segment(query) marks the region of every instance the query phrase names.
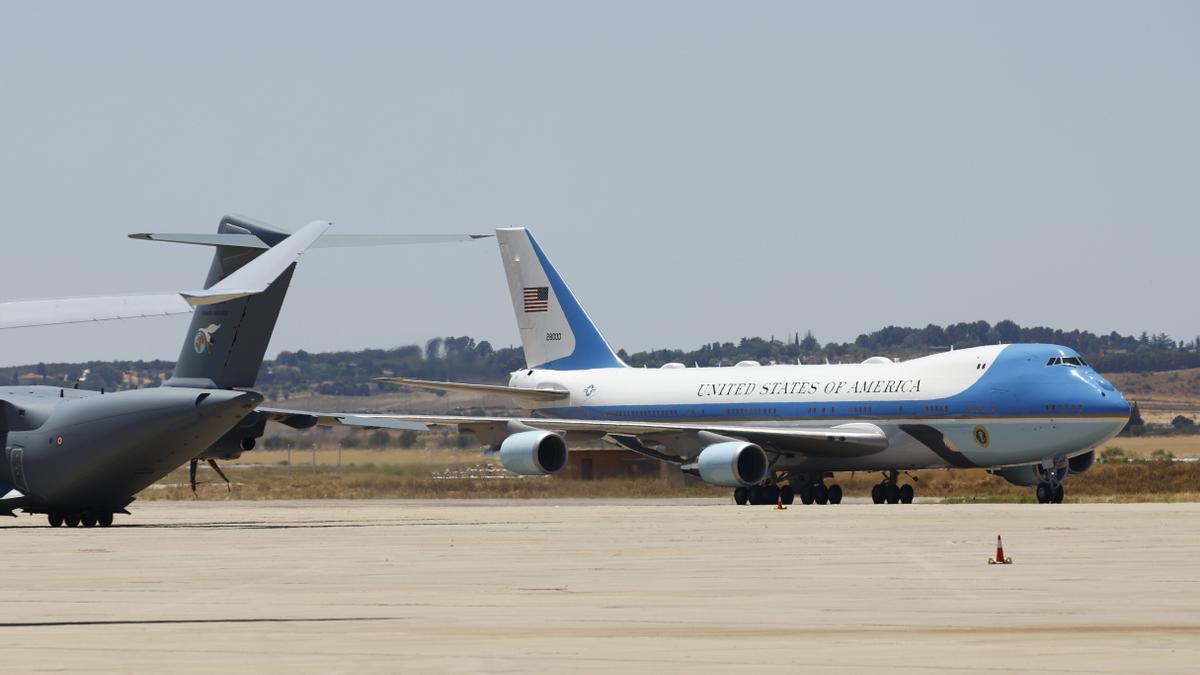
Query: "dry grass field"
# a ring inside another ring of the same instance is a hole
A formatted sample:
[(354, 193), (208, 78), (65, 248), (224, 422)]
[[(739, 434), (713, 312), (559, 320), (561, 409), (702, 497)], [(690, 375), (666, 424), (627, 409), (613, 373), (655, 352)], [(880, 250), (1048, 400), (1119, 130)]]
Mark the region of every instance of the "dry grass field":
[[(337, 450), (326, 449), (314, 451), (294, 451), (288, 464), (286, 452), (277, 451), (248, 453), (244, 460), (223, 465), (234, 484), (231, 490), (207, 467), (200, 467), (198, 496), (193, 496), (187, 484), (187, 469), (177, 470), (138, 497), (142, 500), (172, 500), (379, 499), (513, 498), (520, 499), (710, 497), (728, 497), (732, 491), (694, 482), (690, 485), (675, 484), (659, 479), (610, 479), (582, 481), (550, 477), (516, 477), (502, 470), (495, 461), (470, 450), (342, 450), (340, 467)], [(1067, 484), (1067, 500), (1075, 502), (1150, 501), (1200, 501), (1200, 462), (1136, 461), (1095, 465), (1088, 473), (1071, 477)], [(1015, 486), (982, 470), (937, 470), (914, 472), (918, 498), (967, 502), (1034, 502), (1033, 489)], [(837, 479), (849, 498), (865, 497), (880, 477), (875, 473), (838, 474)]]

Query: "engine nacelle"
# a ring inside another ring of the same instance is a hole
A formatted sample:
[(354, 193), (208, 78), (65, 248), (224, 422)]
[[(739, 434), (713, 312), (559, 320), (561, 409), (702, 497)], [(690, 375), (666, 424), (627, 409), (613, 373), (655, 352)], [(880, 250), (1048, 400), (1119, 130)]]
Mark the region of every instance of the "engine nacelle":
[(746, 442), (731, 441), (712, 444), (703, 449), (698, 458), (698, 470), (701, 477), (707, 483), (727, 487), (739, 487), (756, 485), (766, 478), (769, 466), (766, 454), (758, 445)]
[(549, 431), (525, 431), (508, 436), (501, 444), (499, 454), (501, 462), (508, 471), (521, 475), (539, 475), (556, 474), (562, 471), (567, 464), (568, 452), (566, 444), (562, 437)]
[(1081, 474), (1087, 472), (1093, 465), (1095, 461), (1095, 451), (1091, 450), (1086, 453), (1073, 457), (1068, 460), (1068, 466), (1070, 474)]
[(1027, 487), (1033, 487), (1042, 482), (1050, 480), (1049, 473), (1053, 472), (1055, 480), (1060, 482), (1067, 477), (1069, 470), (1065, 467), (1054, 469), (1045, 469), (1040, 463), (1021, 466), (990, 470), (989, 473), (1000, 476), (1012, 484)]
[(989, 471), (994, 475), (1000, 476), (1013, 485), (1029, 487), (1037, 486), (1041, 481), (1042, 471), (1040, 465), (1033, 464), (1006, 468)]
[(199, 459), (233, 460), (239, 458), (243, 452), (254, 449), (257, 444), (256, 439), (264, 434), (267, 417), (259, 412), (254, 412), (249, 415), (236, 427), (228, 432), (198, 456)]

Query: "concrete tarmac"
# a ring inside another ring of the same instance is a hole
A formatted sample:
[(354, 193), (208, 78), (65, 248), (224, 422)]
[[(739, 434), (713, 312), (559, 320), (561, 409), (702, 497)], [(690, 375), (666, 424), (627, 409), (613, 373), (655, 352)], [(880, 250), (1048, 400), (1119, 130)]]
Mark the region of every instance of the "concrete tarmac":
[[(874, 505), (739, 507), (710, 500), (626, 501), (364, 501), (138, 503), (110, 529), (50, 529), (41, 516), (5, 522), (0, 642), (6, 671), (173, 672), (722, 671), (775, 669), (826, 672), (1195, 672), (1200, 661), (1200, 504), (1076, 505)], [(1013, 566), (988, 566), (999, 533)]]

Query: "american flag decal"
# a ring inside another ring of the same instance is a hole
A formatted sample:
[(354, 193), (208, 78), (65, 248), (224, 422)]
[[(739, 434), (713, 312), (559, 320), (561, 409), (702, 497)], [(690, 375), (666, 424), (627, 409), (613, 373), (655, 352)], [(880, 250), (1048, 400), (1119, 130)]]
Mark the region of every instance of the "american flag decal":
[(524, 309), (524, 313), (543, 312), (548, 312), (548, 306), (549, 288), (544, 287), (527, 287), (523, 289)]

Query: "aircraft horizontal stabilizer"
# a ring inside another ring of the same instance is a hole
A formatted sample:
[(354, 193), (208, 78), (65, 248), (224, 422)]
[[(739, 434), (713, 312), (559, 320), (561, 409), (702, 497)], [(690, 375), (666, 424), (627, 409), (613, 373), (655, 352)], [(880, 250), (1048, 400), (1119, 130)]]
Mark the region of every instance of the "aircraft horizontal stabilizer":
[(0, 329), (27, 327), (182, 314), (191, 313), (191, 304), (177, 293), (124, 296), (107, 296), (16, 301), (0, 303)]
[[(490, 234), (347, 234), (343, 235), (324, 235), (311, 245), (311, 248), (333, 248), (465, 242), (495, 236)], [(267, 244), (253, 234), (224, 233), (211, 234), (168, 233), (136, 233), (128, 235), (130, 238), (148, 241), (257, 249), (270, 248)]]
[(534, 389), (496, 385), (432, 381), (408, 378), (392, 377), (378, 377), (377, 381), (441, 391), (453, 391), (487, 394), (500, 394), (509, 396), (522, 403), (539, 403), (569, 399), (570, 395), (569, 391), (554, 389)]
[(194, 306), (214, 304), (263, 292), (311, 246), (331, 225), (325, 221), (316, 221), (299, 230), (237, 271), (208, 289), (183, 292), (27, 300), (0, 303), (0, 329), (184, 314), (190, 313)]

